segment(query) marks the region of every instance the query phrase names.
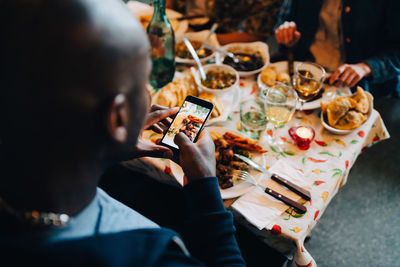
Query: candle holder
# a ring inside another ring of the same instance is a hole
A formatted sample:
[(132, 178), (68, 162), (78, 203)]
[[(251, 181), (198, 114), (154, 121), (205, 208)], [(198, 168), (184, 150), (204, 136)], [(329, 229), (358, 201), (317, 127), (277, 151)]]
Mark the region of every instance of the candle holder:
[(292, 127), (288, 130), (289, 134), (296, 144), (300, 150), (306, 150), (310, 148), (310, 143), (314, 140), (315, 134), (315, 133), (314, 129), (308, 126), (294, 126), (296, 127)]

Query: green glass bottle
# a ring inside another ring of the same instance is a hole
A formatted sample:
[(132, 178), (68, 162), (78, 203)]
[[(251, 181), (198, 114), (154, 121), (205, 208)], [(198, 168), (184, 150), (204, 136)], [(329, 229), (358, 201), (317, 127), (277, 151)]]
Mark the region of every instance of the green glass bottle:
[(147, 28), (147, 32), (151, 46), (150, 54), (152, 62), (152, 70), (150, 74), (150, 83), (156, 91), (158, 90), (167, 84), (173, 79), (175, 71), (175, 39), (173, 30), (170, 23), (167, 18), (165, 11), (165, 0), (154, 0), (154, 14)]

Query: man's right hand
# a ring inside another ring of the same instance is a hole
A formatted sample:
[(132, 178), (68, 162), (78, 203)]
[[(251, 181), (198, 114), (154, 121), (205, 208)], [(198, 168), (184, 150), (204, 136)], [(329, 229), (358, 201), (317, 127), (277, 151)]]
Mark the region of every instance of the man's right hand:
[(207, 130), (203, 129), (196, 143), (191, 142), (189, 138), (183, 133), (178, 133), (175, 137), (174, 142), (179, 148), (179, 163), (183, 170), (186, 176), (188, 183), (197, 179), (205, 177), (216, 176), (215, 146)]
[(297, 27), (295, 22), (290, 22), (286, 21), (276, 29), (275, 34), (276, 39), (278, 43), (284, 45), (288, 47), (292, 47), (298, 42), (301, 37), (301, 32), (297, 31)]

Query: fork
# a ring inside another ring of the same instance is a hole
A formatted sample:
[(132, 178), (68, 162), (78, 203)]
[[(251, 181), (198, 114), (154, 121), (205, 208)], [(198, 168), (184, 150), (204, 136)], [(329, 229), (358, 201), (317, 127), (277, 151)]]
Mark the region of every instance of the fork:
[(291, 207), (296, 210), (296, 212), (303, 214), (307, 211), (307, 209), (304, 205), (300, 204), (285, 196), (269, 188), (264, 186), (257, 183), (255, 179), (249, 172), (245, 171), (240, 171), (240, 173), (235, 173), (233, 177), (250, 183), (258, 187), (264, 191), (266, 193), (283, 202)]

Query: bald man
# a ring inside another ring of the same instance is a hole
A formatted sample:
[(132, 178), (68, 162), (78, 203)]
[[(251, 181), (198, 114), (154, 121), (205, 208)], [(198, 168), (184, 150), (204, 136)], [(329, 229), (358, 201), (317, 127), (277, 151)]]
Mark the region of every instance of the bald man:
[[(176, 232), (165, 229), (112, 198), (97, 187), (102, 172), (109, 166), (122, 160), (143, 156), (172, 158), (172, 151), (162, 146), (145, 144), (140, 138), (141, 129), (165, 130), (169, 122), (168, 117), (173, 116), (178, 110), (159, 107), (149, 108), (149, 98), (145, 87), (150, 67), (148, 54), (149, 46), (146, 36), (138, 22), (119, 0), (8, 0), (0, 2), (0, 26), (2, 41), (0, 45), (0, 76), (1, 86), (0, 109), (0, 248), (2, 259), (12, 259), (13, 263), (30, 262), (33, 255), (43, 263), (81, 264), (156, 266), (187, 266), (198, 265), (239, 266), (244, 264), (234, 236), (232, 217), (224, 208), (219, 194), (215, 170), (214, 146), (208, 133), (204, 130), (196, 144), (180, 133), (175, 140), (180, 149), (180, 163), (189, 182), (183, 189), (188, 212), (186, 227), (189, 252)], [(202, 261), (194, 260), (193, 255)]]

